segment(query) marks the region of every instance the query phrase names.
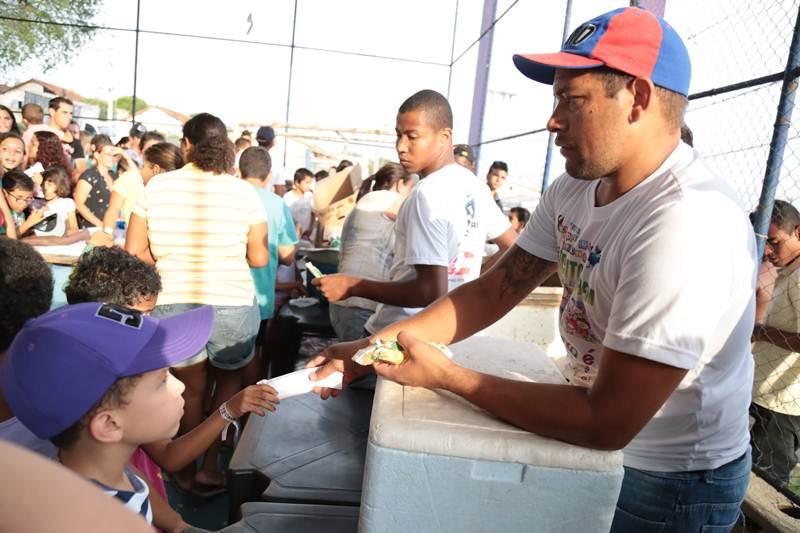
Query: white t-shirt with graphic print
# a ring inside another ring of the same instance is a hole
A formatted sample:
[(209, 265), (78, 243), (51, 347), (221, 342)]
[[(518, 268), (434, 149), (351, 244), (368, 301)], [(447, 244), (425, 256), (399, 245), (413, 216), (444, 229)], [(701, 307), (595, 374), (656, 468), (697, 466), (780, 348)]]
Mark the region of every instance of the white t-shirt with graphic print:
[(735, 191), (711, 172), (694, 150), (681, 142), (659, 169), (636, 187), (605, 207), (595, 207), (595, 193), (599, 180), (586, 181), (563, 176), (546, 191), (516, 245), (545, 260), (556, 261), (564, 290), (560, 313), (560, 332), (568, 352), (567, 378), (575, 384), (591, 387), (601, 363), (602, 346), (689, 371), (687, 375), (654, 417), (624, 450), (626, 466), (652, 471), (685, 471), (717, 468), (741, 456), (749, 446), (748, 415), (753, 375), (750, 341), (754, 319), (754, 295), (757, 266), (754, 234)]
[[(416, 277), (415, 265), (444, 266), (448, 268), (448, 291), (479, 276), (485, 241), (499, 237), (510, 227), (510, 223), (495, 203), (487, 186), (468, 170), (454, 163), (442, 168), (423, 179), (417, 184), (399, 210), (395, 227), (395, 254), (389, 276), (390, 281), (405, 281)], [(380, 304), (364, 327), (371, 333), (376, 333), (386, 326), (417, 313), (422, 308), (406, 308)]]

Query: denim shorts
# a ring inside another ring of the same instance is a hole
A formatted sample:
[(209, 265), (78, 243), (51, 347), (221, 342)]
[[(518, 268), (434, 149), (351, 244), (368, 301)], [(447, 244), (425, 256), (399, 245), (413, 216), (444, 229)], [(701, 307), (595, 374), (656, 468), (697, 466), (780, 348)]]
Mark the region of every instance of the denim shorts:
[(364, 338), (365, 325), (368, 319), (374, 314), (373, 310), (356, 307), (347, 307), (334, 304), (329, 305), (329, 316), (331, 325), (340, 341), (350, 341)]
[(751, 454), (749, 446), (747, 452), (738, 458), (713, 470), (682, 472), (652, 472), (625, 467), (625, 474), (611, 530), (612, 533), (639, 533), (678, 532), (727, 533), (735, 526), (741, 514), (740, 508), (749, 482), (751, 465)]
[[(260, 317), (259, 309), (255, 300), (251, 306), (215, 306), (213, 331), (205, 348), (195, 356), (174, 366), (178, 368), (190, 366), (208, 359), (211, 365), (222, 370), (237, 370), (247, 365), (253, 357), (256, 338), (259, 329)], [(167, 304), (157, 306), (153, 309), (152, 316), (158, 318), (170, 316), (203, 306), (199, 304)]]

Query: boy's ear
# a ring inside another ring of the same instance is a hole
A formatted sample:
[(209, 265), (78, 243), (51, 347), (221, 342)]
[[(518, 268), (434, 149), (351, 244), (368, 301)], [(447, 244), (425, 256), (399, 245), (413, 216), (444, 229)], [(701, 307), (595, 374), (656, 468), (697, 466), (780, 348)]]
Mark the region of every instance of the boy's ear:
[(93, 415), (88, 423), (88, 430), (91, 437), (96, 440), (103, 443), (115, 443), (121, 441), (123, 434), (121, 420), (115, 410), (101, 410)]
[(442, 145), (446, 145), (448, 143), (452, 143), (452, 128), (442, 128), (439, 132), (440, 141)]

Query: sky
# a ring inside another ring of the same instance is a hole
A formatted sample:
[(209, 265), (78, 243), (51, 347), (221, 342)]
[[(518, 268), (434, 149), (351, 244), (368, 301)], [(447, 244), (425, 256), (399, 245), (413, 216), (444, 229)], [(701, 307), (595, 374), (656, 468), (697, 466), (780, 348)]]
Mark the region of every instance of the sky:
[[(298, 0), (289, 119), (290, 124), (393, 130), (396, 108), (408, 95), (427, 87), (447, 94), (454, 109), (454, 142), (468, 141), (479, 45), (469, 47), (481, 33), (482, 0), (333, 0)], [(252, 44), (140, 33), (137, 94), (148, 102), (188, 114), (205, 111), (220, 115), (228, 125), (285, 121), (295, 0), (141, 0), (140, 29), (156, 32), (170, 32), (255, 41), (269, 44)], [(667, 0), (665, 17), (683, 37), (693, 59), (692, 93), (783, 70), (799, 0), (705, 0)], [(513, 6), (494, 28), (483, 136), (484, 141), (544, 127), (552, 105), (551, 88), (528, 80), (516, 71), (510, 57), (515, 53), (557, 51), (562, 39), (566, 0), (497, 0), (496, 16)], [(728, 175), (749, 206), (760, 192), (780, 84), (693, 102), (687, 117), (700, 150), (709, 155), (722, 174)], [(134, 32), (98, 31), (92, 42), (70, 57), (70, 61), (43, 75), (34, 61), (10, 75), (17, 80), (38, 76), (88, 96), (109, 99), (133, 93)], [(482, 146), (479, 174), (484, 174), (494, 159), (508, 161), (511, 181), (521, 192), (540, 189), (548, 135), (542, 133)], [(95, 22), (101, 25), (132, 29), (136, 24), (136, 0), (107, 0)], [(604, 0), (573, 0), (570, 29), (596, 15), (621, 5)], [(787, 151), (786, 173), (800, 169), (800, 148), (794, 140)], [(428, 62), (418, 63), (310, 50), (322, 48)], [(392, 147), (380, 149), (361, 148), (370, 156), (396, 160)], [(563, 171), (563, 159), (554, 151), (551, 180)], [(800, 197), (792, 180), (783, 180), (781, 194)], [(450, 71), (451, 57), (459, 59)]]

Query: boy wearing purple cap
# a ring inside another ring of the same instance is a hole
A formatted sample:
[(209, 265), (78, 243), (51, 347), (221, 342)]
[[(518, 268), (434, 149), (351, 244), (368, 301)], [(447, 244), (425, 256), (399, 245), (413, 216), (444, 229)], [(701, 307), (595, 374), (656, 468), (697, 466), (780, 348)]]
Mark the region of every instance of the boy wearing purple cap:
[(213, 326), (213, 308), (207, 306), (161, 320), (148, 317), (135, 310), (110, 304), (86, 303), (61, 308), (29, 321), (16, 336), (0, 367), (0, 386), (12, 411), (38, 437), (51, 440), (58, 448), (61, 463), (94, 482), (106, 492), (120, 499), (130, 508), (152, 521), (147, 485), (127, 467), (133, 453), (141, 445), (171, 438), (176, 434), (183, 412), (183, 384), (169, 373), (168, 367), (193, 356), (206, 344)]
[[(615, 532), (730, 530), (736, 523), (749, 479), (750, 461), (748, 414), (753, 375), (750, 341), (755, 310), (756, 248), (753, 232), (736, 193), (704, 164), (701, 157), (679, 139), (691, 74), (689, 54), (676, 32), (663, 20), (640, 8), (621, 8), (582, 24), (555, 54), (514, 56), (516, 68), (533, 80), (552, 85), (557, 104), (547, 124), (566, 160), (566, 173), (547, 189), (514, 247), (486, 274), (446, 295), (419, 314), (376, 332), (375, 338), (400, 340), (408, 357), (402, 365), (375, 364), (376, 373), (404, 384), (449, 390), (509, 422), (535, 433), (591, 448), (624, 450), (625, 474), (614, 516), (597, 516)], [(448, 343), (463, 339), (499, 319), (557, 270), (564, 289), (560, 313), (560, 331), (568, 352), (567, 385), (538, 384), (498, 378), (460, 367), (424, 341)], [(726, 228), (714, 234), (713, 247), (697, 234), (705, 228)], [(349, 362), (333, 361), (328, 368), (345, 368), (345, 384), (354, 370)], [(699, 263), (693, 258), (711, 254), (714, 260)]]

